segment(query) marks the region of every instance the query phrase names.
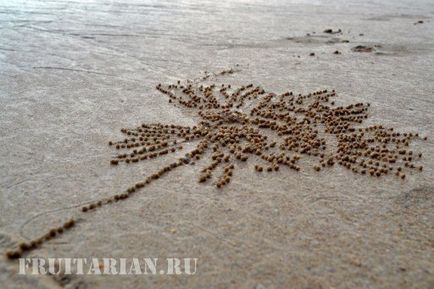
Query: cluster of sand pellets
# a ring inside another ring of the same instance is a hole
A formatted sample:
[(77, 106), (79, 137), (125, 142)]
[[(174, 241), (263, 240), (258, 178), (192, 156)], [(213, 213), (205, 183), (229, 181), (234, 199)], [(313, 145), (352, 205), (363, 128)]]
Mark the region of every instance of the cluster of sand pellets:
[[(416, 133), (401, 133), (381, 125), (362, 127), (362, 121), (368, 117), (369, 103), (357, 103), (345, 106), (336, 106), (334, 101), (336, 94), (334, 90), (323, 90), (304, 95), (287, 92), (280, 94), (266, 92), (262, 87), (251, 84), (236, 87), (226, 84), (216, 84), (206, 85), (189, 82), (184, 84), (179, 81), (175, 84), (165, 85), (159, 84), (156, 88), (174, 105), (195, 111), (199, 120), (196, 126), (190, 127), (171, 124), (142, 124), (134, 128), (124, 128), (120, 131), (126, 136), (118, 141), (110, 141), (108, 145), (116, 151), (110, 165), (134, 164), (182, 151), (184, 142), (196, 145), (194, 149), (142, 180), (131, 186), (125, 191), (81, 207), (79, 214), (92, 212), (100, 207), (127, 199), (152, 182), (159, 179), (175, 168), (187, 165), (195, 165), (202, 158), (208, 163), (198, 171), (198, 183), (210, 183), (220, 189), (229, 184), (233, 176), (241, 163), (252, 162), (252, 171), (258, 174), (274, 172), (285, 168), (296, 171), (304, 169), (299, 164), (300, 158), (311, 158), (312, 173), (316, 173), (328, 167), (339, 165), (357, 174), (378, 177), (389, 175), (402, 179), (413, 170), (420, 171), (423, 167), (417, 164), (422, 155), (409, 149), (410, 141), (421, 137)], [(24, 253), (37, 248), (45, 241), (55, 237), (75, 225), (73, 219), (61, 228), (55, 228), (38, 240), (22, 244), (15, 250), (7, 253), (8, 258), (18, 258)], [(233, 69), (224, 73), (231, 74)]]
[[(423, 170), (422, 166), (415, 164), (422, 155), (409, 150), (409, 143), (420, 136), (416, 133), (400, 133), (391, 128), (386, 128), (381, 125), (366, 127), (359, 126), (367, 117), (370, 104), (358, 103), (345, 106), (335, 106), (336, 92), (324, 90), (302, 95), (294, 95), (291, 91), (280, 94), (268, 93), (262, 88), (251, 84), (235, 88), (230, 85), (195, 86), (191, 84), (182, 85), (179, 83), (165, 86), (158, 84), (157, 89), (168, 97), (169, 101), (188, 108), (197, 110), (201, 120), (198, 126), (192, 128), (194, 137), (203, 140), (213, 153), (213, 164), (201, 171), (209, 179), (213, 170), (225, 163), (233, 167), (237, 161), (244, 162), (254, 156), (255, 171), (277, 171), (282, 165), (295, 170), (300, 170), (297, 161), (304, 156), (315, 157), (318, 163), (313, 167), (316, 171), (338, 164), (356, 173), (379, 177), (388, 174), (394, 174), (403, 179), (411, 169)], [(189, 141), (179, 134), (174, 135), (184, 141)], [(222, 183), (218, 181), (214, 184), (219, 187)], [(224, 177), (230, 180), (231, 174)], [(201, 176), (200, 181), (205, 181)]]

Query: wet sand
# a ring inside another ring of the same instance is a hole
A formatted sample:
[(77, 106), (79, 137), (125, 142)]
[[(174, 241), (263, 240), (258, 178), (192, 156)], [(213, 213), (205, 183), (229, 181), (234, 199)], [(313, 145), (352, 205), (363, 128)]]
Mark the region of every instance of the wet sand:
[(434, 81), (434, 5), (428, 1), (326, 1), (229, 1), (225, 2), (163, 1), (110, 3), (101, 1), (23, 2), (0, 1), (0, 248), (2, 252), (34, 238), (76, 215), (83, 204), (121, 192), (192, 149), (194, 143), (186, 143), (183, 150), (145, 163), (111, 166), (110, 161), (114, 153), (107, 141), (122, 138), (121, 128), (156, 122), (192, 126), (200, 120), (193, 111), (169, 103), (154, 87), (158, 84), (202, 77), (205, 70), (213, 73), (234, 67), (237, 73), (216, 77), (215, 82), (235, 85), (256, 84), (269, 91), (303, 93), (334, 88), (338, 95), (337, 106), (366, 101), (371, 104), (366, 125), (381, 124), (405, 132), (415, 132), (428, 137), (427, 141), (414, 141), (410, 148), (422, 153), (423, 172), (409, 173), (403, 181), (392, 176), (369, 178), (336, 166), (315, 172), (309, 159), (300, 172), (282, 170), (266, 176), (257, 175), (251, 163), (235, 171), (231, 183), (220, 190), (211, 185), (198, 183), (198, 167), (188, 166), (174, 171), (151, 184), (132, 198), (78, 218), (76, 226), (70, 231), (46, 243), (30, 255), (49, 257), (198, 257), (198, 268), (195, 276), (74, 276), (60, 281), (50, 277), (17, 275), (17, 263), (0, 258), (0, 283), (6, 288), (219, 288), (430, 288), (434, 285), (434, 165)]

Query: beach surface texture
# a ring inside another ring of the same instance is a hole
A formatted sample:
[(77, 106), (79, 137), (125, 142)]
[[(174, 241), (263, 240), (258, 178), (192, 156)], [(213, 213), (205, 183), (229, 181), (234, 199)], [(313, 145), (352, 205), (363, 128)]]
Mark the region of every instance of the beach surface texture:
[[(241, 288), (252, 289), (287, 288), (434, 288), (434, 4), (433, 0), (368, 1), (342, 0), (320, 1), (311, 0), (159, 1), (35, 1), (0, 1), (0, 288)], [(197, 258), (196, 274), (102, 275), (18, 275), (18, 257), (69, 258)], [(400, 146), (395, 152), (371, 151), (346, 157), (350, 149), (344, 142), (360, 142), (371, 133), (379, 140)], [(281, 97), (288, 107), (308, 107), (295, 112), (311, 118), (286, 119), (291, 125), (270, 136), (285, 112), (277, 103)], [(216, 107), (212, 94), (223, 98), (226, 90), (234, 105)], [(231, 145), (242, 144), (246, 137), (256, 145), (255, 151)], [(200, 92), (202, 99), (182, 102), (191, 91)], [(227, 144), (225, 151), (214, 146), (220, 142)], [(254, 117), (267, 119), (271, 122), (255, 122)], [(358, 163), (363, 158), (373, 158), (372, 162)], [(260, 108), (250, 112), (264, 99)]]

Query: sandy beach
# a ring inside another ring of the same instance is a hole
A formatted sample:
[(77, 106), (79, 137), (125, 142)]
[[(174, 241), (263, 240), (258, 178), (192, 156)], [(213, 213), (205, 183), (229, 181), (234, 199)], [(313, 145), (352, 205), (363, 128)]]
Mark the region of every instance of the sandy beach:
[[(35, 1), (0, 1), (0, 252), (0, 288), (307, 288), (434, 288), (434, 2), (426, 0), (384, 1), (246, 0), (224, 1)], [(111, 164), (118, 151), (109, 141), (124, 140), (122, 129), (156, 123), (188, 127), (198, 126), (201, 120), (196, 110), (168, 101), (168, 96), (155, 89), (158, 84), (176, 84), (179, 79), (181, 84), (241, 86), (252, 84), (277, 95), (290, 90), (295, 95), (335, 89), (334, 106), (345, 106), (356, 103), (370, 103), (367, 115), (360, 127), (379, 125), (401, 132), (421, 135), (409, 144), (417, 170), (406, 170), (405, 179), (390, 173), (379, 177), (359, 174), (338, 165), (316, 169), (314, 157), (300, 158), (299, 171), (282, 167), (277, 171), (259, 173), (252, 158), (245, 162), (237, 160), (229, 183), (218, 189), (213, 181), (198, 182), (202, 167), (208, 164), (206, 158), (176, 168), (149, 183), (126, 199), (83, 212), (83, 206), (106, 201), (183, 157), (198, 145), (194, 139), (176, 145), (176, 151), (145, 161)], [(141, 276), (79, 275), (58, 276), (19, 274), (18, 260), (9, 260), (5, 254), (72, 219), (75, 224), (33, 249), (24, 251), (22, 257), (89, 258), (197, 258), (197, 271), (191, 275), (150, 274)]]

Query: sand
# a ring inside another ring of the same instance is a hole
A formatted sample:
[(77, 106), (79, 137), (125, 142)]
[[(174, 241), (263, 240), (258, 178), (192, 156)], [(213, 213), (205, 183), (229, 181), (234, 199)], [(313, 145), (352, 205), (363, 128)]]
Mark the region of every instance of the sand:
[[(285, 169), (262, 178), (247, 163), (243, 170), (237, 170), (230, 184), (220, 191), (211, 185), (197, 183), (198, 167), (177, 169), (128, 200), (81, 217), (73, 230), (45, 244), (30, 255), (46, 257), (198, 257), (197, 273), (192, 276), (72, 276), (59, 282), (48, 276), (17, 275), (17, 263), (0, 258), (0, 288), (217, 288), (432, 288), (434, 284), (434, 148), (434, 81), (434, 4), (430, 1), (218, 1), (155, 1), (91, 2), (78, 0), (58, 2), (34, 1), (0, 1), (0, 248), (2, 252), (21, 242), (34, 238), (77, 214), (81, 204), (118, 193), (184, 154), (192, 145), (185, 145), (185, 150), (148, 162), (125, 166), (109, 166), (114, 152), (106, 143), (121, 137), (120, 128), (155, 122), (193, 126), (198, 120), (194, 112), (169, 104), (166, 98), (155, 90), (155, 85), (200, 77), (204, 71), (216, 72), (233, 67), (240, 72), (217, 78), (216, 82), (237, 85), (253, 83), (271, 91), (305, 93), (321, 89), (335, 89), (339, 96), (336, 101), (339, 105), (361, 102), (371, 102), (370, 116), (364, 123), (391, 126), (403, 132), (417, 132), (428, 137), (427, 141), (414, 141), (411, 148), (423, 153), (423, 171), (409, 174), (403, 182), (394, 177), (369, 178), (354, 174), (339, 166), (317, 172), (307, 165), (300, 173)], [(328, 28), (342, 33), (323, 33)], [(358, 46), (368, 47), (367, 51), (353, 48)]]

